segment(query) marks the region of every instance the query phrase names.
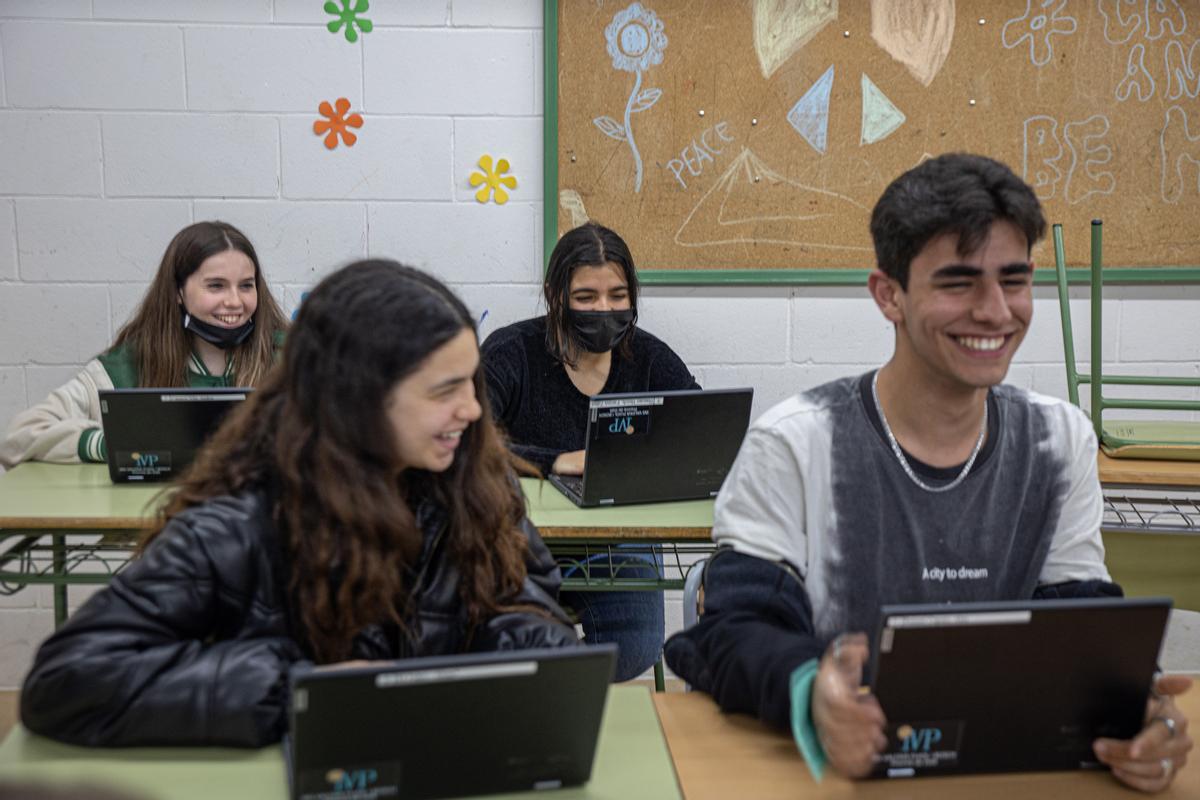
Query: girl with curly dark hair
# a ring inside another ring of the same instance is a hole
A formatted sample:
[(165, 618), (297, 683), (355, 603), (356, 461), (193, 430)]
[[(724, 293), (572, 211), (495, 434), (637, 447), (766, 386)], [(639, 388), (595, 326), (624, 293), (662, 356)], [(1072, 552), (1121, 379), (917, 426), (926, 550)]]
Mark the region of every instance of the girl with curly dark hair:
[(483, 650), (576, 644), (574, 631), (555, 602), (560, 578), (552, 559), (527, 518), (510, 456), (489, 415), (473, 320), (462, 302), (434, 278), (392, 261), (359, 262), (330, 275), (307, 297), (289, 334), (281, 362), (249, 399), (232, 414), (181, 481), (138, 557), (41, 647), (22, 692), (22, 720), (31, 731), (85, 745), (182, 744), (261, 745), (278, 739), (284, 731), (287, 669), (304, 658), (321, 664)]

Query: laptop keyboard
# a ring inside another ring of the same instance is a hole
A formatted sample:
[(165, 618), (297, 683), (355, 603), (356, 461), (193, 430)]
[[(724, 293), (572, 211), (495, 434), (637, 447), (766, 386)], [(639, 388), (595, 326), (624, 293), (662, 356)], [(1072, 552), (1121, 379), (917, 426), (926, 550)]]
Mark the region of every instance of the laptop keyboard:
[(582, 497), (583, 491), (583, 480), (581, 476), (561, 475), (556, 475), (559, 482), (566, 488), (577, 496)]

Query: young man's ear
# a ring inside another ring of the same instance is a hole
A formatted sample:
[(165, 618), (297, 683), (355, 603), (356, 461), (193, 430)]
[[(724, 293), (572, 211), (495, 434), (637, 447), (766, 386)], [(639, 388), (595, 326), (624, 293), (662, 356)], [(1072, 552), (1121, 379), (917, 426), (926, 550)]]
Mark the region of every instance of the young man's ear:
[(868, 276), (868, 286), (870, 294), (885, 317), (894, 324), (900, 324), (904, 319), (902, 302), (903, 291), (896, 280), (890, 277), (877, 268)]

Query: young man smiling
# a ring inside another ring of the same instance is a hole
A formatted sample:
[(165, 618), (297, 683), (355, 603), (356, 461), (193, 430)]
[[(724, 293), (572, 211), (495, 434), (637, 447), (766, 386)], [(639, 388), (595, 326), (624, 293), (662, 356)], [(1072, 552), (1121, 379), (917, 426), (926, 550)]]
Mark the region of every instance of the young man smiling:
[[(1032, 318), (1032, 246), (1045, 233), (1045, 221), (1034, 191), (1001, 163), (979, 156), (952, 154), (929, 160), (899, 177), (883, 192), (870, 221), (878, 268), (868, 279), (871, 296), (895, 330), (895, 354), (879, 370), (826, 384), (786, 400), (754, 422), (717, 501), (712, 536), (721, 547), (707, 564), (702, 621), (668, 641), (665, 651), (671, 669), (729, 710), (753, 713), (778, 727), (788, 727), (794, 703), (808, 711), (816, 742), (801, 742), (816, 771), (824, 761), (845, 776), (863, 776), (884, 744), (884, 709), (857, 689), (868, 654), (865, 636), (883, 603), (965, 601), (1120, 595), (1106, 569), (1099, 529), (1102, 513), (1094, 437), (1085, 414), (1065, 402), (1001, 384)], [(1130, 743), (1099, 739), (1095, 751), (1121, 781), (1147, 792), (1164, 789), (1185, 761), (1191, 745), (1185, 718), (1170, 698), (1188, 688), (1187, 678), (1160, 678), (1144, 731)]]

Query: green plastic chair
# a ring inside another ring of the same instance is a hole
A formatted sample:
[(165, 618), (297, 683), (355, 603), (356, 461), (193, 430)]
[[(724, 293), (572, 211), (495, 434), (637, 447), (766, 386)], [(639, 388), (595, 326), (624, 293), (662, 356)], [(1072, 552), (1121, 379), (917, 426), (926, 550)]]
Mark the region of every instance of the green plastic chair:
[[(1160, 420), (1146, 421), (1103, 421), (1104, 411), (1115, 408), (1169, 411), (1200, 411), (1200, 400), (1167, 400), (1105, 397), (1103, 390), (1105, 385), (1185, 387), (1200, 386), (1200, 378), (1104, 375), (1102, 361), (1102, 221), (1093, 219), (1091, 227), (1091, 345), (1090, 374), (1083, 374), (1076, 369), (1062, 229), (1062, 224), (1055, 223), (1052, 229), (1069, 401), (1079, 406), (1079, 384), (1089, 384), (1092, 422), (1102, 449), (1111, 457), (1140, 458), (1171, 460), (1200, 461), (1200, 422)], [(1200, 358), (1200, 343), (1197, 343), (1197, 357)]]

